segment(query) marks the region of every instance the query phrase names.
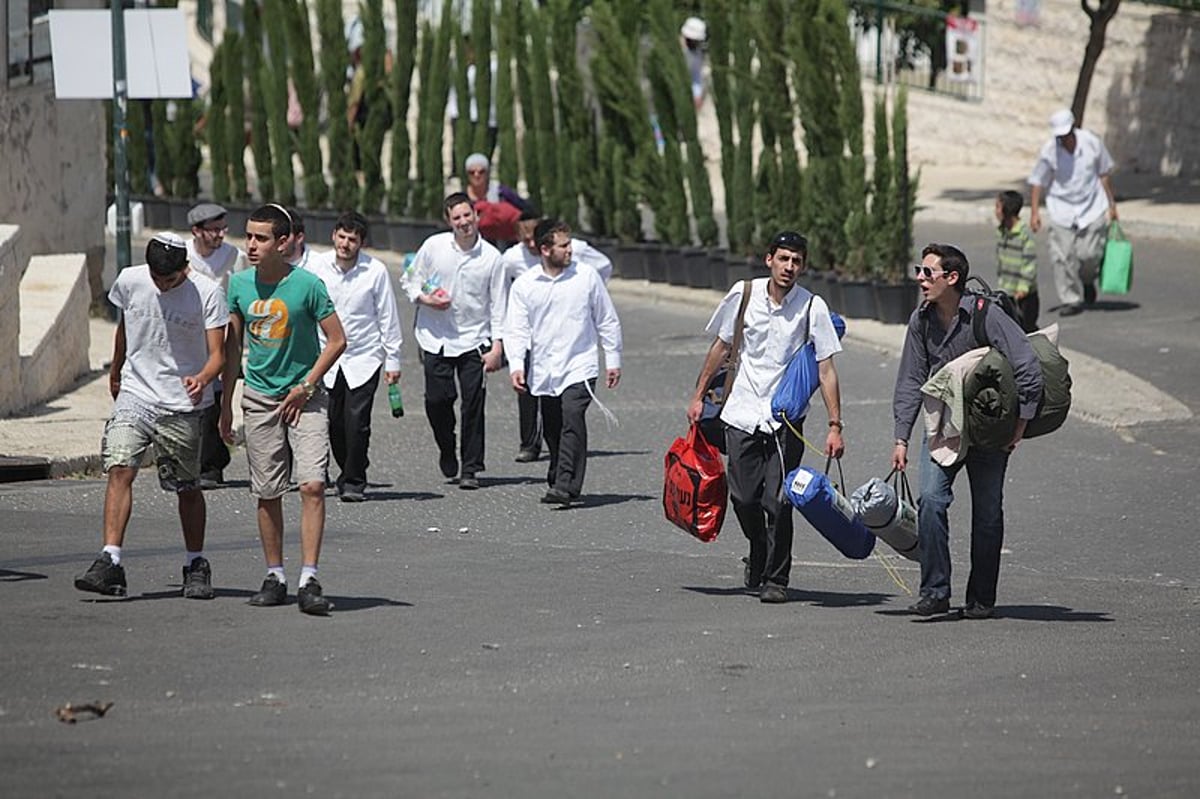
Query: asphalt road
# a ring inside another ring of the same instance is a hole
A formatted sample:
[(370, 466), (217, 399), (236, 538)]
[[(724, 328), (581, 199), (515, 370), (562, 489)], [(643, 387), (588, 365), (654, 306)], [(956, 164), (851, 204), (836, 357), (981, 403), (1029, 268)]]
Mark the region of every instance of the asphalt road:
[[(0, 767), (4, 797), (95, 796), (561, 797), (680, 796), (914, 797), (927, 795), (1192, 797), (1200, 794), (1200, 625), (1200, 590), (1194, 546), (1196, 435), (1193, 424), (1161, 424), (1114, 432), (1073, 420), (1053, 436), (1024, 443), (1008, 470), (1006, 551), (996, 620), (915, 619), (901, 612), (909, 600), (876, 560), (849, 562), (799, 520), (789, 605), (766, 606), (740, 592), (743, 540), (732, 516), (715, 544), (698, 544), (661, 520), (661, 456), (683, 425), (683, 405), (708, 342), (702, 331), (711, 309), (650, 302), (624, 295), (617, 300), (626, 332), (625, 376), (619, 391), (599, 394), (621, 422), (610, 431), (594, 409), (585, 505), (565, 512), (538, 505), (546, 463), (516, 464), (515, 401), (498, 375), (489, 396), (488, 467), (479, 492), (463, 492), (440, 480), (412, 358), (404, 379), (408, 416), (393, 421), (381, 393), (376, 404), (371, 501), (357, 506), (331, 502), (321, 578), (338, 609), (330, 620), (245, 605), (264, 572), (240, 452), (228, 474), (235, 485), (209, 494), (209, 545), (219, 597), (208, 603), (178, 599), (181, 544), (173, 504), (146, 474), (138, 482), (125, 559), (132, 596), (122, 601), (94, 601), (70, 583), (95, 555), (104, 484), (94, 480), (0, 485)], [(1130, 299), (1137, 307), (1092, 312), (1064, 321), (1066, 345), (1100, 357), (1109, 351), (1196, 410), (1200, 399), (1188, 298), (1194, 253), (1167, 242), (1138, 250), (1138, 266), (1177, 273), (1186, 292), (1149, 279)], [(854, 485), (887, 471), (894, 356), (853, 347), (837, 358), (847, 410), (847, 480)], [(969, 501), (963, 481), (952, 517), (956, 595), (966, 586)], [(105, 717), (68, 726), (54, 718), (56, 706), (93, 700), (115, 703)], [(917, 238), (956, 238), (985, 263), (989, 232), (925, 228)], [(285, 501), (289, 578), (297, 578), (296, 496)], [(916, 567), (895, 560), (905, 584), (916, 589)]]

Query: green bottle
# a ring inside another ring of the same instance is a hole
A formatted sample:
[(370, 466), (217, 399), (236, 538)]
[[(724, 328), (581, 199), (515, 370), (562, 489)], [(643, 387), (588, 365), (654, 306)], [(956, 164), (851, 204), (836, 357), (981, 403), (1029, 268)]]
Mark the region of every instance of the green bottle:
[(388, 384), (388, 396), (392, 417), (397, 418), (404, 416), (404, 409), (402, 399), (400, 386), (398, 382)]

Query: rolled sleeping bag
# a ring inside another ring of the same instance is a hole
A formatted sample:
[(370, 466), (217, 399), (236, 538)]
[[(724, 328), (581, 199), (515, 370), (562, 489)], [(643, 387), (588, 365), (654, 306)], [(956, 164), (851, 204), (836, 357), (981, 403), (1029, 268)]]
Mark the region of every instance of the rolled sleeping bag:
[(788, 474), (784, 482), (785, 494), (791, 503), (813, 527), (847, 558), (864, 559), (870, 556), (875, 544), (875, 536), (867, 529), (849, 501), (832, 483), (825, 473), (801, 465)]
[(856, 489), (850, 497), (851, 504), (867, 529), (905, 558), (919, 562), (919, 554), (917, 530), (917, 511), (912, 503), (898, 496), (896, 490), (885, 480), (875, 477)]

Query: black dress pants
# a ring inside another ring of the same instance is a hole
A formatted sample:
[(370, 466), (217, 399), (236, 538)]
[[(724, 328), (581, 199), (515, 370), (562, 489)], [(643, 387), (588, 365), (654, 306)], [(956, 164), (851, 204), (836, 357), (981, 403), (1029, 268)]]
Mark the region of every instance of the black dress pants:
[(527, 391), (517, 392), (517, 396), (520, 442), (519, 447), (520, 451), (527, 451), (540, 454), (542, 442), (542, 427), (539, 410), (540, 404), (540, 398), (532, 395)]
[(222, 399), (222, 392), (219, 382), (214, 387), (214, 404), (203, 411), (201, 417), (201, 475), (214, 475), (223, 471), (231, 463), (231, 456), (228, 447), (219, 434), (218, 425)]
[(484, 412), (486, 397), (482, 356), (479, 350), (472, 350), (457, 356), (446, 356), (440, 353), (422, 352), (425, 381), (425, 411), (441, 455), (454, 454), (456, 442), (456, 422), (454, 406), (461, 390), (461, 415), (462, 431), (461, 454), (461, 476), (472, 476), (484, 470), (485, 424)]
[(573, 497), (580, 496), (586, 470), (587, 446), (586, 412), (593, 398), (588, 386), (594, 386), (596, 381), (591, 380), (574, 384), (566, 388), (559, 397), (541, 396), (540, 400), (546, 441), (550, 456), (547, 479), (550, 486)]
[(785, 427), (773, 435), (768, 432), (748, 433), (727, 425), (726, 436), (728, 460), (727, 476), (732, 504), (742, 530), (750, 544), (749, 563), (749, 580), (751, 588), (766, 583), (786, 587), (789, 583), (793, 534), (792, 509), (782, 490), (785, 475), (799, 465), (803, 451), (803, 443)]
[(329, 393), (328, 413), (330, 445), (334, 459), (340, 470), (336, 483), (339, 494), (348, 489), (357, 493), (363, 492), (367, 485), (368, 451), (371, 432), (371, 419), (375, 395), (380, 377), (379, 369), (361, 386), (352, 389), (348, 384), (344, 371), (339, 369), (333, 389)]

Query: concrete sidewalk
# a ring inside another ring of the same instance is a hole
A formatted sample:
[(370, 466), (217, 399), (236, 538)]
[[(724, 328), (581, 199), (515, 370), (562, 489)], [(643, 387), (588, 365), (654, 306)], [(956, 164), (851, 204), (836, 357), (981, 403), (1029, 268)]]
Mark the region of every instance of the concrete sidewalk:
[[(90, 372), (74, 389), (53, 400), (0, 421), (0, 481), (94, 473), (100, 470), (100, 440), (112, 403), (108, 390), (107, 365), (110, 361), (114, 323), (96, 318), (91, 321)], [(1112, 427), (1148, 422), (1187, 419), (1193, 415), (1186, 405), (1119, 367), (1078, 352), (1064, 350), (1072, 365), (1075, 415), (1090, 422)], [(1130, 238), (1157, 237), (1200, 243), (1200, 181), (1117, 175), (1119, 215)], [(921, 170), (919, 220), (992, 227), (995, 192), (1008, 188), (1025, 191), (1024, 176), (1004, 172), (957, 168), (929, 168)], [(719, 298), (719, 293), (637, 281), (614, 280), (611, 287), (614, 297), (691, 304), (708, 313)], [(903, 337), (903, 326), (855, 319), (848, 342), (897, 352)]]

